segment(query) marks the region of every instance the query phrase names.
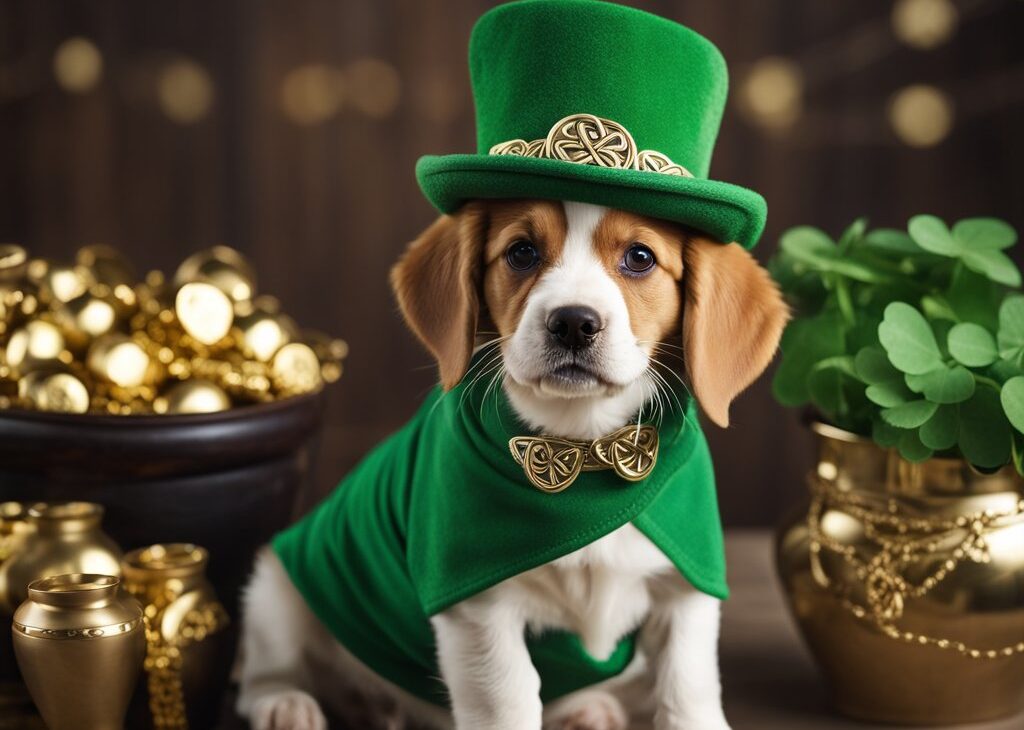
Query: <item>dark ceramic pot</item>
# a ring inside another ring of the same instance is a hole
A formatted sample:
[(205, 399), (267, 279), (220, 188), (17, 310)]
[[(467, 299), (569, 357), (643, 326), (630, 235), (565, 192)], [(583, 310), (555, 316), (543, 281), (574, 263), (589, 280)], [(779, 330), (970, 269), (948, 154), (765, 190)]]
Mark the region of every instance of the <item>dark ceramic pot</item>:
[[(190, 542), (209, 549), (208, 575), (237, 632), (239, 596), (258, 548), (290, 521), (310, 475), (324, 404), (322, 392), (213, 414), (172, 416), (136, 416), (74, 415), (28, 412), (0, 412), (0, 501), (91, 501), (105, 506), (103, 529), (125, 551), (159, 542)], [(9, 632), (0, 630), (0, 671), (9, 676)], [(227, 685), (227, 661), (221, 683)]]

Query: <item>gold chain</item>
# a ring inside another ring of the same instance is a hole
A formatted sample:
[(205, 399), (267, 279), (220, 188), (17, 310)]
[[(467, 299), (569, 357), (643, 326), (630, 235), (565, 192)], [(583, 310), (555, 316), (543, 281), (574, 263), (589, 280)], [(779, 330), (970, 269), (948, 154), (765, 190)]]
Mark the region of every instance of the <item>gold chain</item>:
[(200, 642), (228, 624), (229, 619), (223, 607), (216, 601), (210, 601), (187, 613), (174, 636), (164, 636), (161, 625), (165, 609), (180, 596), (175, 592), (169, 589), (159, 601), (145, 605), (144, 614), (146, 628), (147, 650), (145, 665), (149, 695), (149, 705), (154, 727), (160, 730), (188, 730), (188, 724), (182, 680), (183, 650), (194, 643)]
[[(838, 491), (823, 480), (811, 477), (812, 502), (808, 515), (812, 574), (818, 584), (830, 589), (853, 616), (872, 625), (890, 638), (908, 643), (950, 650), (973, 659), (997, 659), (1024, 653), (1024, 641), (992, 649), (980, 649), (961, 642), (898, 629), (896, 623), (902, 616), (906, 599), (924, 597), (966, 561), (985, 563), (990, 561), (986, 536), (995, 522), (1024, 514), (1024, 499), (1019, 499), (1014, 508), (1000, 512), (988, 510), (950, 519), (912, 517), (904, 514), (898, 499), (888, 498), (884, 511), (867, 499)], [(821, 518), (828, 508), (836, 508), (862, 523), (865, 537), (880, 549), (868, 561), (859, 557), (854, 546), (842, 544), (821, 530)], [(821, 553), (826, 550), (839, 555), (863, 584), (867, 606), (850, 599), (851, 587), (828, 578), (821, 561)], [(910, 583), (904, 575), (905, 569), (930, 555), (937, 555), (944, 544), (952, 541), (961, 532), (962, 536), (939, 567), (917, 584)]]

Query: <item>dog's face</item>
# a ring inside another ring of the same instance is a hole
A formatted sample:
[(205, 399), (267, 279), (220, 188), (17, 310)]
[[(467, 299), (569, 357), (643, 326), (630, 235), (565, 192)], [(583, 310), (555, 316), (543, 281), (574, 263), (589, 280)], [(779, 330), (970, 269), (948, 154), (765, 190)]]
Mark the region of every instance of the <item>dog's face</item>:
[(786, 308), (767, 274), (742, 247), (710, 241), (672, 224), (630, 213), (580, 203), (528, 201), (477, 201), (466, 205), (455, 215), (442, 217), (416, 240), (391, 274), (399, 304), (411, 327), (438, 360), (443, 385), (450, 389), (466, 374), (479, 329), (493, 329), (487, 338), (500, 346), (506, 376), (514, 386), (546, 399), (611, 398), (647, 379), (658, 379), (652, 363), (684, 362), (690, 384), (706, 413), (718, 424), (727, 425), (729, 402), (763, 370), (774, 352), (786, 318)]

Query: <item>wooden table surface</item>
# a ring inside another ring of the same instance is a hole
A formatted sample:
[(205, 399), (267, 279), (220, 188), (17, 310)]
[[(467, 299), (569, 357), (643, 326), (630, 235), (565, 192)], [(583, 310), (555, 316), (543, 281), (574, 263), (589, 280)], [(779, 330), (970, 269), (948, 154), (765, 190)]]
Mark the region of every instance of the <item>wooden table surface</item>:
[[(733, 730), (864, 730), (878, 726), (853, 721), (838, 716), (829, 708), (826, 690), (786, 611), (772, 565), (771, 535), (765, 531), (730, 531), (727, 536), (727, 547), (731, 598), (724, 604), (721, 649), (725, 708)], [(957, 730), (1021, 730), (1024, 726), (1024, 715), (998, 722), (979, 725), (959, 726)], [(219, 730), (244, 730), (246, 725), (227, 711)], [(39, 728), (36, 724), (12, 725), (0, 718), (0, 730)]]

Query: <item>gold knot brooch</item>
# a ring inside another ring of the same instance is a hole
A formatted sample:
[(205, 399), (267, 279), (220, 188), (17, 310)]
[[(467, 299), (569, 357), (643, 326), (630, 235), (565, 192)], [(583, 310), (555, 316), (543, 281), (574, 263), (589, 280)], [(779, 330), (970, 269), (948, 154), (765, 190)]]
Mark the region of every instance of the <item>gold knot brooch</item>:
[(652, 471), (657, 459), (659, 440), (657, 429), (650, 425), (630, 425), (590, 442), (574, 441), (543, 436), (523, 436), (510, 439), (509, 447), (513, 457), (522, 467), (531, 484), (545, 493), (557, 493), (569, 487), (582, 471), (612, 469), (623, 479), (633, 482), (646, 478)]
[(565, 117), (554, 124), (545, 138), (531, 141), (515, 139), (493, 145), (488, 152), (492, 155), (506, 155), (550, 159), (603, 167), (640, 170), (684, 177), (694, 177), (686, 168), (672, 161), (668, 156), (653, 150), (639, 150), (630, 132), (617, 122), (590, 114), (574, 114)]

